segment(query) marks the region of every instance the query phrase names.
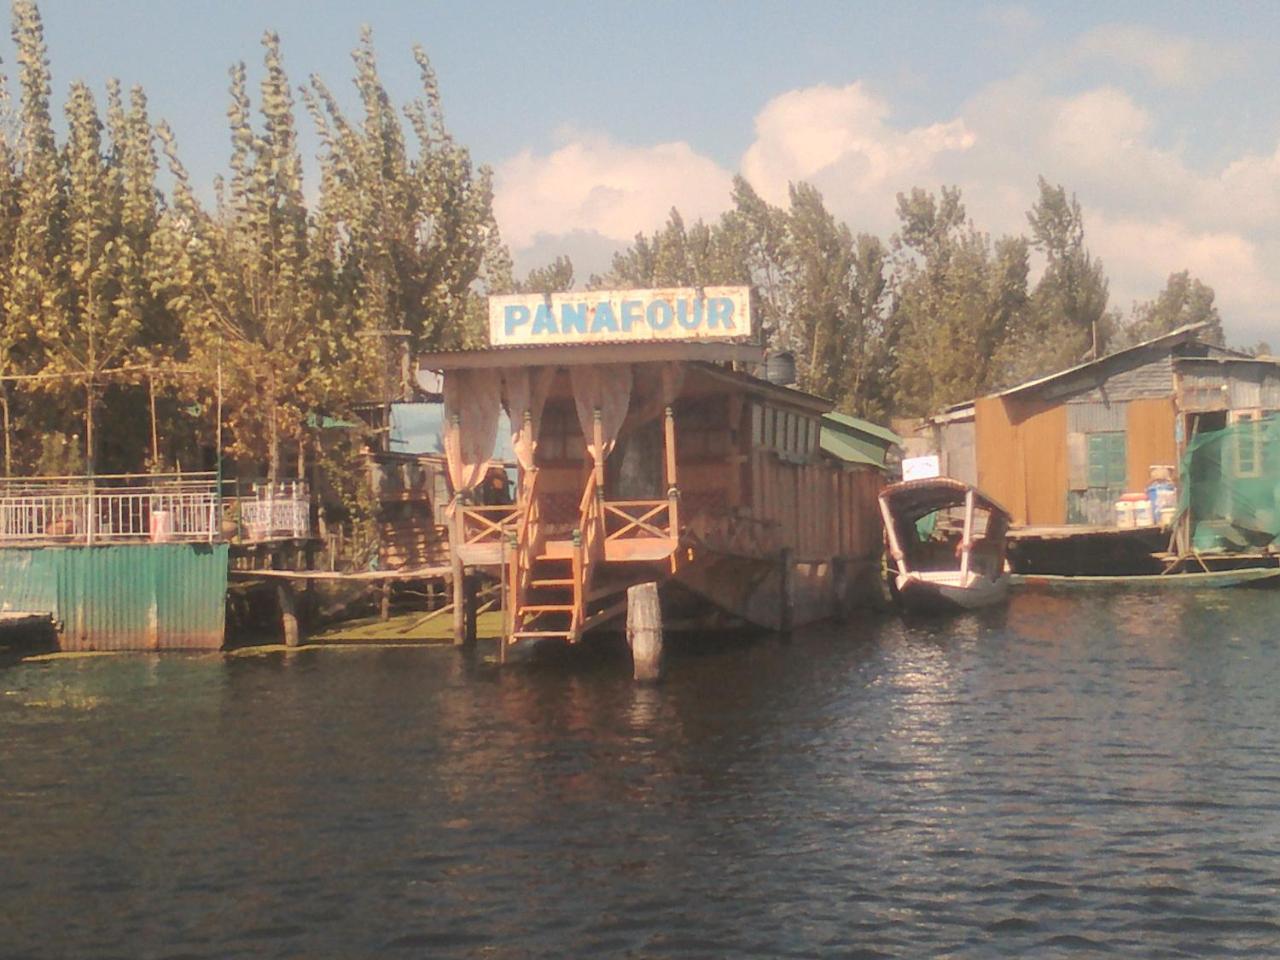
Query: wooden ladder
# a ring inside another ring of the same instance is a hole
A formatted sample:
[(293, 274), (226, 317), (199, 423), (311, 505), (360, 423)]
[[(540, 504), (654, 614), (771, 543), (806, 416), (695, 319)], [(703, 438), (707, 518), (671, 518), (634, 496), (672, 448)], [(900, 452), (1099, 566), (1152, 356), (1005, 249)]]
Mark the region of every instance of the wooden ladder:
[(530, 573), (528, 595), (516, 608), (514, 616), (514, 629), (511, 636), (512, 641), (556, 639), (571, 640), (573, 635), (574, 605), (574, 585), (571, 557), (544, 555), (535, 558)]

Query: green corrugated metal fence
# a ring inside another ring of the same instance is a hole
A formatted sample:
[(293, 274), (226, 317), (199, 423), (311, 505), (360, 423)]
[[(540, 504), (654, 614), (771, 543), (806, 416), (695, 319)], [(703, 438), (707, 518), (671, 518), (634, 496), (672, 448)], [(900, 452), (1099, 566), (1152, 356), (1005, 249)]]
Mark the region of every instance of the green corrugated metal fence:
[(119, 545), (17, 548), (0, 549), (0, 609), (51, 613), (60, 625), (60, 645), (63, 650), (219, 649), (223, 644), (228, 560), (227, 544), (133, 544)]

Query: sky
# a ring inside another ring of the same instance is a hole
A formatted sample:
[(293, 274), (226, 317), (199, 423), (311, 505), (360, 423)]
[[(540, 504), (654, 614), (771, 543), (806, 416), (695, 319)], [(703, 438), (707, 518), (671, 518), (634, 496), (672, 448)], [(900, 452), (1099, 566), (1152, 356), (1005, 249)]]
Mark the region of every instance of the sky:
[[(315, 72), (352, 102), (350, 53), (364, 23), (372, 27), (384, 84), (400, 104), (418, 94), (412, 44), (422, 44), (437, 69), (449, 128), (496, 177), (495, 209), (503, 235), (523, 271), (568, 252), (580, 280), (607, 267), (612, 252), (662, 225), (673, 206), (689, 221), (715, 218), (728, 206), (731, 177), (741, 172), (768, 201), (785, 203), (789, 182), (811, 181), (853, 231), (891, 235), (897, 192), (958, 184), (975, 225), (993, 234), (1024, 232), (1040, 175), (1076, 194), (1084, 213), (1087, 244), (1111, 279), (1111, 304), (1123, 311), (1156, 295), (1171, 272), (1187, 269), (1215, 289), (1229, 342), (1251, 346), (1261, 339), (1280, 345), (1280, 4), (1216, 2), (997, 3), (917, 2), (561, 2), (386, 0), (361, 3), (216, 0), (43, 0), (56, 104), (76, 78), (102, 90), (108, 77), (145, 87), (154, 117), (169, 120), (193, 178), (206, 185), (225, 169), (230, 148), (226, 125), (228, 67), (243, 59), (256, 79), (263, 30), (278, 31), (289, 76), (298, 85)], [(12, 45), (2, 42), (3, 69), (12, 70)]]

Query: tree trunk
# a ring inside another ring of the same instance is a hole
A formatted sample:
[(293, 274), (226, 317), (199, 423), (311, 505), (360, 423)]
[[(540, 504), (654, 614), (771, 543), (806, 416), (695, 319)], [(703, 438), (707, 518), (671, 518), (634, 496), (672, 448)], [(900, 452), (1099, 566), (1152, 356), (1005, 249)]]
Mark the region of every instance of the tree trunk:
[(11, 434), (10, 409), (7, 384), (0, 383), (0, 410), (3, 416), (4, 456), (4, 472), (6, 477), (12, 476), (11, 449)]
[(93, 475), (96, 471), (96, 440), (94, 428), (94, 417), (95, 391), (91, 375), (86, 381), (86, 399), (85, 418), (86, 436), (85, 443), (86, 469), (88, 474)]
[(149, 375), (148, 379), (150, 410), (152, 457), (151, 473), (159, 472), (160, 464), (158, 445), (158, 436), (155, 389), (154, 377)]
[(279, 478), (280, 455), (277, 416), (277, 401), (274, 371), (268, 381), (269, 392), (268, 403), (268, 414), (269, 418), (268, 427), (268, 482), (273, 490)]

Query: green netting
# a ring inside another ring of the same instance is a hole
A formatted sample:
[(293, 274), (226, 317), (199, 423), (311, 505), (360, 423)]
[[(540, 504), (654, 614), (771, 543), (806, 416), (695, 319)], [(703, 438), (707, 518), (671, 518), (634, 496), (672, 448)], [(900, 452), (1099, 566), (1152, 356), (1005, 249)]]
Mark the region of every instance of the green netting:
[(1271, 417), (1266, 419), (1240, 422), (1221, 430), (1199, 434), (1190, 443), (1181, 464), (1180, 511), (1189, 511), (1191, 545), (1198, 550), (1245, 550), (1280, 544), (1280, 418)]

